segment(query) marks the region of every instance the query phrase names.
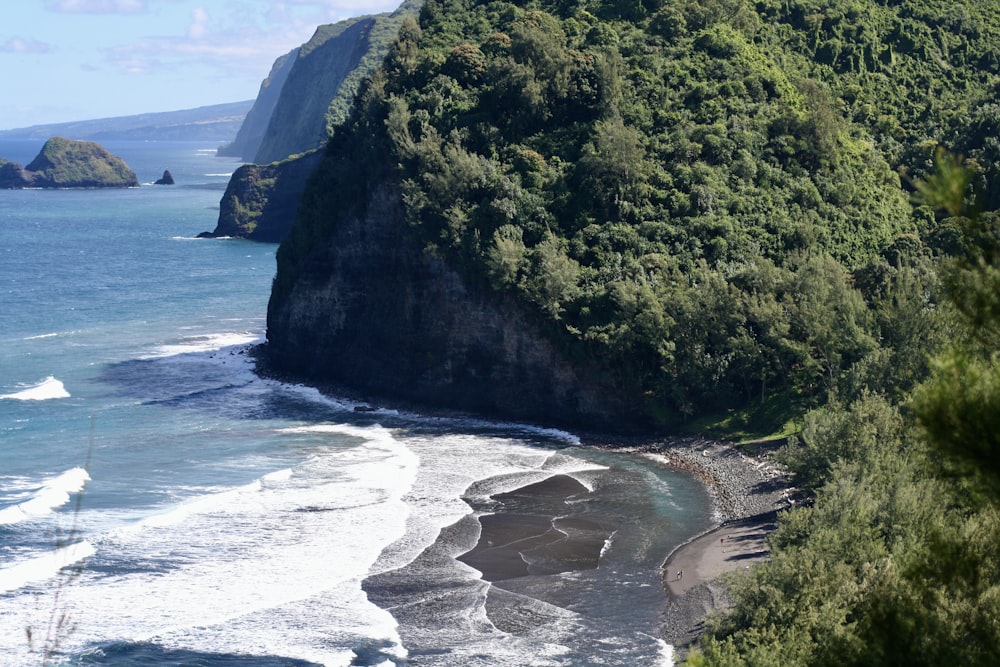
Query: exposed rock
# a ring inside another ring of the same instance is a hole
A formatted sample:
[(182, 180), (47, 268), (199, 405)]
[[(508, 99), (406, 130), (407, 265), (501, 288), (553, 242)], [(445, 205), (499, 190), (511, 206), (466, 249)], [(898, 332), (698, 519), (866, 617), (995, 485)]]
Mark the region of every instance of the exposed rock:
[(169, 170), (165, 170), (162, 177), (154, 182), (154, 185), (174, 185), (175, 181), (170, 171)]
[(298, 47), (281, 56), (275, 61), (269, 74), (261, 83), (257, 97), (242, 123), (233, 142), (219, 148), (217, 152), (218, 156), (237, 157), (244, 161), (252, 161), (257, 153), (286, 80), (300, 50)]
[(367, 17), (318, 27), (312, 39), (301, 47), (283, 88), (283, 93), (277, 101), (254, 161), (260, 165), (283, 159), (290, 155), (319, 148), (328, 138), (325, 116), (328, 107), (346, 77), (358, 64), (368, 48), (368, 38), (375, 19)]
[(20, 164), (8, 161), (0, 158), (0, 189), (18, 189), (31, 186), (31, 178), (25, 173), (23, 168)]
[(0, 169), (0, 187), (9, 189), (29, 187), (44, 188), (87, 188), (130, 187), (139, 186), (136, 175), (121, 158), (113, 155), (97, 143), (54, 137), (46, 142), (38, 156), (26, 167), (22, 168), (20, 164), (5, 162)]
[(478, 291), (425, 249), (405, 222), (400, 195), (395, 186), (374, 184), (365, 212), (338, 225), (329, 239), (310, 256), (286, 298), (273, 297), (269, 308), (267, 357), (271, 370), (322, 383), (339, 383), (360, 391), (426, 406), (465, 410), (517, 419), (608, 428), (638, 427), (645, 424), (627, 418), (635, 407), (629, 397), (574, 369), (513, 301), (497, 294)]
[(220, 214), (218, 223), (214, 232), (205, 232), (199, 237), (239, 237), (265, 242), (278, 242), (284, 238), (295, 219), (301, 198), (309, 177), (321, 158), (322, 152), (315, 151), (287, 161), (264, 166), (252, 164), (243, 165), (235, 171), (220, 202)]

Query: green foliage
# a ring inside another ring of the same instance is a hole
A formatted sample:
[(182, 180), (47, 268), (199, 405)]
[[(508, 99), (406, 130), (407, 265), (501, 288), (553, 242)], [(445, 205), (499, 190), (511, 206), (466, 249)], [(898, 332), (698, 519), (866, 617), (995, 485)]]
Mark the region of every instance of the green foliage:
[[(1000, 4), (967, 0), (684, 0), (610, 2), (426, 0), (418, 21), (405, 21), (383, 67), (364, 87), (348, 120), (338, 128), (304, 201), (299, 222), (280, 250), (272, 306), (281, 302), (334, 226), (362, 211), (374, 188), (389, 184), (400, 192), (407, 220), (424, 245), (478, 287), (515, 298), (565, 355), (619, 390), (663, 426), (751, 423), (766, 433), (810, 410), (782, 455), (815, 501), (784, 514), (771, 543), (773, 559), (732, 582), (733, 611), (715, 620), (692, 665), (996, 664), (1000, 659), (999, 444), (1000, 344), (1000, 112)], [(961, 150), (965, 162), (935, 151), (941, 142)]]
[(772, 560), (732, 580), (733, 610), (713, 620), (710, 635), (690, 664), (715, 665), (760, 665), (994, 664), (998, 656), (1000, 560), (994, 550), (1000, 527), (995, 507), (970, 510), (961, 487), (937, 476), (936, 464), (925, 442), (904, 426), (904, 419), (892, 405), (876, 396), (866, 396), (845, 410), (833, 404), (808, 418), (802, 435), (803, 447), (789, 455), (806, 482), (816, 485), (815, 505), (785, 513), (771, 541)]
[[(998, 122), (996, 112), (968, 113), (997, 82), (1000, 71), (983, 70), (973, 52), (994, 52), (1000, 15), (972, 5), (948, 18), (908, 0), (888, 4), (871, 0), (741, 0), (572, 3), (532, 0), (526, 3), (427, 0), (417, 20), (406, 18), (380, 72), (361, 97), (377, 94), (377, 104), (359, 103), (337, 132), (346, 148), (365, 134), (378, 145), (383, 164), (369, 169), (331, 147), (326, 170), (315, 182), (342, 189), (336, 201), (367, 187), (359, 180), (378, 171), (399, 184), (408, 221), (425, 246), (460, 271), (470, 283), (516, 297), (568, 357), (598, 366), (627, 395), (671, 429), (698, 418), (764, 404), (776, 393), (801, 410), (823, 402), (831, 392), (847, 402), (869, 390), (902, 394), (927, 371), (925, 350), (939, 337), (931, 248), (952, 247), (959, 237), (935, 232), (932, 217), (913, 208), (908, 188), (933, 167), (929, 136), (944, 134), (956, 141), (962, 128), (977, 128), (966, 152), (983, 164), (980, 182), (996, 178), (990, 134)], [(317, 226), (296, 237), (317, 242), (341, 212), (312, 210), (330, 197), (316, 192), (302, 218)], [(933, 108), (919, 102), (925, 89), (934, 91)], [(292, 277), (299, 269), (279, 265), (279, 275)], [(302, 242), (296, 262), (308, 257), (309, 246)]]
[(122, 187), (137, 186), (138, 182), (135, 174), (123, 160), (109, 153), (97, 143), (72, 140), (59, 137), (53, 137), (47, 140), (39, 154), (24, 170), (32, 173), (35, 187)]
[(902, 421), (891, 405), (878, 395), (866, 394), (848, 407), (834, 401), (807, 414), (800, 433), (792, 438), (780, 453), (780, 459), (795, 475), (798, 483), (809, 489), (817, 489), (827, 480), (838, 465), (848, 462), (870, 462), (876, 460), (880, 447), (891, 447), (900, 440)]
[[(962, 216), (960, 252), (943, 267), (951, 303), (952, 336), (946, 343), (937, 335), (931, 376), (916, 387), (904, 413), (879, 396), (866, 394), (846, 409), (835, 401), (807, 415), (801, 434), (791, 440), (782, 457), (803, 485), (815, 490), (815, 505), (786, 513), (771, 540), (772, 560), (733, 582), (734, 610), (716, 619), (709, 635), (688, 662), (699, 665), (799, 664), (804, 665), (960, 664), (991, 665), (1000, 660), (1000, 523), (1000, 440), (1000, 355), (998, 351), (1000, 321), (994, 276), (997, 255), (994, 214), (978, 210), (993, 194), (987, 190), (970, 194), (975, 173), (958, 159), (938, 151), (935, 173), (916, 187), (921, 197), (953, 216)], [(875, 295), (887, 315), (885, 322), (901, 336), (891, 341), (899, 346), (923, 332), (914, 314), (923, 295), (914, 287), (931, 283), (918, 277), (923, 263), (910, 254), (921, 249), (912, 239), (901, 239), (885, 257), (893, 263), (872, 264), (862, 276), (870, 299)]]

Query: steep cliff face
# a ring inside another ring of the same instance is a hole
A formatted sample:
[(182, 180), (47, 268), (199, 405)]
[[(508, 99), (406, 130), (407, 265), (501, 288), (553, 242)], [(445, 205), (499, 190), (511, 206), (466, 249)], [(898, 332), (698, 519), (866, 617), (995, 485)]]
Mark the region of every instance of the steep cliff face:
[(621, 417), (632, 412), (628, 400), (610, 387), (600, 385), (574, 368), (510, 299), (475, 289), (437, 258), (426, 252), (406, 224), (398, 186), (384, 183), (372, 188), (367, 207), (341, 224), (305, 264), (289, 295), (272, 297), (268, 319), (268, 360), (277, 371), (317, 381), (337, 383), (382, 397), (526, 420), (622, 429)]
[(267, 165), (246, 164), (235, 171), (220, 202), (220, 212), (219, 221), (214, 231), (202, 233), (201, 237), (238, 237), (264, 242), (279, 242), (284, 238), (295, 219), (301, 198), (309, 177), (320, 160), (321, 151), (313, 151), (297, 158)]
[(235, 236), (270, 242), (281, 241), (293, 222), (308, 176), (318, 162), (318, 155), (309, 155), (325, 143), (332, 126), (343, 121), (350, 111), (352, 102), (362, 80), (380, 65), (404, 18), (418, 13), (423, 0), (407, 0), (393, 13), (361, 17), (319, 27), (310, 41), (276, 61), (236, 141), (219, 152), (225, 155), (236, 155), (267, 167), (245, 166), (235, 172), (220, 205), (220, 214), (216, 229), (201, 236)]
[(257, 96), (241, 125), (234, 140), (217, 151), (220, 156), (237, 157), (248, 162), (253, 160), (259, 149), (284, 85), (299, 53), (299, 47), (276, 59), (269, 74), (262, 82)]
[(254, 160), (257, 164), (265, 164), (320, 147), (327, 137), (325, 116), (328, 107), (348, 74), (356, 68), (369, 47), (369, 36), (375, 20), (372, 16), (319, 27), (309, 42), (302, 46), (282, 89), (283, 93), (278, 99)]

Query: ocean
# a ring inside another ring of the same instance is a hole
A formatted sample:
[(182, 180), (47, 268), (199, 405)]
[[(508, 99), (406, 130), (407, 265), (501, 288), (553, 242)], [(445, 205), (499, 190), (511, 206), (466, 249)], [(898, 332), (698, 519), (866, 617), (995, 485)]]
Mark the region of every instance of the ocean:
[[(108, 142), (103, 145), (129, 163), (144, 186), (127, 190), (0, 191), (0, 665), (667, 665), (672, 651), (657, 636), (666, 604), (659, 568), (670, 549), (711, 524), (711, 501), (700, 483), (646, 455), (584, 447), (574, 434), (527, 424), (428, 416), (359, 403), (255, 375), (252, 349), (262, 341), (276, 246), (233, 239), (195, 239), (215, 226), (220, 198), (237, 161), (215, 157), (214, 144), (175, 142)], [(2, 141), (0, 156), (27, 164), (42, 142)], [(152, 186), (166, 168), (177, 185)]]

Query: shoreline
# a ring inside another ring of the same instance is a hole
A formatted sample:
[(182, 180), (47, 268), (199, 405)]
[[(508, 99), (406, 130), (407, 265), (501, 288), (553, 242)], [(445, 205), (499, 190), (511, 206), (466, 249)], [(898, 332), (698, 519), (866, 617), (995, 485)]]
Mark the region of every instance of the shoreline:
[[(660, 637), (674, 647), (675, 655), (682, 655), (703, 632), (705, 616), (729, 605), (722, 575), (748, 567), (769, 557), (765, 538), (775, 529), (778, 512), (796, 505), (799, 494), (788, 474), (764, 455), (770, 446), (737, 445), (703, 436), (635, 435), (616, 435), (562, 425), (554, 427), (576, 436), (581, 446), (648, 455), (675, 469), (691, 474), (708, 490), (712, 501), (714, 517), (712, 526), (678, 545), (665, 555), (661, 565), (661, 581), (667, 600), (661, 621)], [(547, 428), (497, 416), (471, 413), (374, 396), (332, 383), (305, 382), (326, 395), (359, 402), (355, 410), (362, 414), (382, 407), (423, 416), (491, 421)], [(301, 383), (264, 368), (254, 348), (258, 363), (257, 374), (270, 378)], [(496, 561), (498, 580), (512, 574)], [(486, 556), (480, 547), (469, 554)]]
[(705, 617), (713, 611), (726, 608), (729, 604), (723, 574), (749, 569), (752, 564), (770, 558), (766, 537), (777, 528), (778, 513), (798, 503), (798, 490), (793, 486), (790, 475), (758, 450), (749, 455), (738, 445), (702, 437), (676, 437), (657, 440), (631, 448), (660, 458), (669, 466), (692, 473), (708, 490), (714, 504), (715, 521), (713, 526), (681, 543), (665, 556), (661, 570), (662, 581), (668, 600), (661, 623), (661, 638), (674, 647), (675, 655), (682, 654), (703, 634)]

